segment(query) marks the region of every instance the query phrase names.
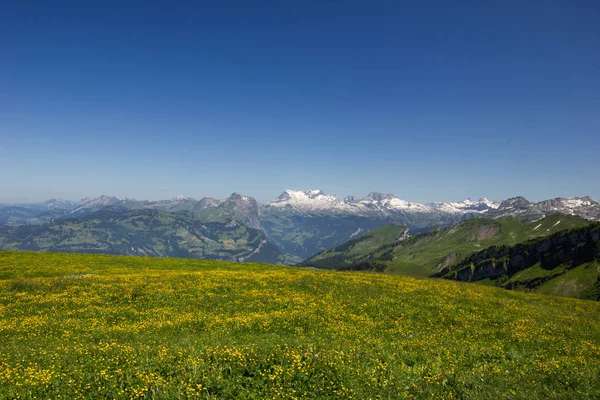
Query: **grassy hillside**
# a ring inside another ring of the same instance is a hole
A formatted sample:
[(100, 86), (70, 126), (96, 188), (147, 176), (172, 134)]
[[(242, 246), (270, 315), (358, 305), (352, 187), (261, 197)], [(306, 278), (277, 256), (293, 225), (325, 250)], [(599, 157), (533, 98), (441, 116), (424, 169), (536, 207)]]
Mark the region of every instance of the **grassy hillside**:
[[(374, 250), (367, 249), (359, 250), (352, 242), (318, 254), (302, 263), (302, 265), (334, 269), (343, 268), (351, 264), (372, 261), (382, 262), (386, 265), (388, 272), (414, 276), (429, 276), (446, 266), (456, 263), (473, 253), (494, 245), (511, 245), (537, 237), (546, 236), (565, 229), (587, 225), (591, 222), (573, 215), (553, 214), (543, 219), (527, 223), (512, 218), (492, 219), (474, 219), (463, 221), (448, 228), (414, 236), (401, 242), (391, 241)], [(365, 236), (376, 236), (381, 234), (377, 231), (365, 233)], [(389, 240), (389, 236), (382, 233), (381, 241)], [(360, 243), (360, 238), (353, 241)]]
[(338, 265), (353, 265), (364, 261), (372, 254), (379, 250), (381, 247), (396, 243), (399, 235), (407, 228), (403, 226), (393, 225), (386, 225), (367, 232), (343, 244), (332, 249), (321, 252), (299, 265), (324, 266), (325, 264)]
[(0, 252), (0, 398), (328, 398), (534, 398), (600, 398), (600, 303), (512, 292), (489, 287), (445, 281), (366, 273), (345, 273), (253, 264), (234, 264), (203, 260), (17, 252)]
[(444, 267), (436, 276), (462, 281), (485, 281), (485, 283), (512, 289), (535, 290), (543, 293), (600, 300), (600, 223), (592, 223), (582, 227), (561, 231), (548, 236), (541, 237), (510, 246), (492, 246), (471, 255), (458, 263)]

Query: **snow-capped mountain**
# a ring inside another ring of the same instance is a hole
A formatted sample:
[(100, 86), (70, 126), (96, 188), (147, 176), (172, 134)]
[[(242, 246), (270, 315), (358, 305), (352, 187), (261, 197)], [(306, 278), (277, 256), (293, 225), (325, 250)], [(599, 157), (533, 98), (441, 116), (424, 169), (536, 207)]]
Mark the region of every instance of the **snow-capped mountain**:
[(270, 202), (266, 202), (264, 206), (282, 208), (288, 206), (296, 210), (305, 211), (317, 211), (321, 210), (332, 211), (352, 211), (352, 207), (337, 196), (329, 195), (320, 190), (307, 190), (303, 191), (297, 190), (286, 190), (275, 200)]
[(348, 196), (343, 199), (334, 195), (326, 194), (321, 190), (285, 190), (276, 200), (263, 203), (263, 209), (267, 213), (275, 213), (279, 210), (292, 211), (305, 215), (316, 214), (347, 214), (368, 217), (391, 218), (403, 218), (409, 216), (414, 219), (426, 219), (440, 223), (455, 222), (462, 219), (476, 217), (516, 217), (528, 219), (538, 218), (556, 212), (575, 215), (588, 219), (600, 220), (600, 203), (587, 196), (583, 197), (557, 198), (535, 202), (531, 202), (520, 196), (501, 201), (491, 201), (484, 197), (476, 201), (469, 198), (462, 201), (440, 202), (433, 202), (425, 204), (404, 200), (392, 194), (385, 194), (373, 192), (362, 198), (354, 196)]
[(385, 213), (396, 211), (428, 212), (432, 209), (425, 205), (403, 200), (391, 194), (383, 194), (376, 192), (372, 192), (364, 198), (359, 198), (355, 196), (349, 196), (343, 199), (337, 196), (326, 194), (321, 190), (286, 190), (275, 200), (270, 202), (266, 202), (264, 206), (271, 207), (284, 207), (288, 206), (293, 209), (300, 211), (321, 211), (338, 212), (360, 214)]
[(392, 194), (384, 194), (376, 192), (372, 192), (354, 204), (359, 208), (374, 210), (378, 210), (383, 212), (398, 211), (404, 211), (420, 213), (432, 211), (431, 207), (426, 205), (401, 199)]
[(461, 201), (441, 202), (433, 202), (425, 204), (404, 200), (392, 194), (385, 194), (373, 192), (362, 198), (351, 196), (343, 198), (325, 193), (321, 190), (286, 190), (276, 200), (264, 203), (264, 207), (272, 209), (283, 208), (290, 209), (303, 213), (334, 213), (353, 214), (365, 216), (379, 215), (388, 216), (395, 213), (408, 214), (435, 214), (443, 217), (462, 218), (481, 216), (497, 217), (530, 215), (536, 217), (558, 212), (580, 216), (589, 219), (600, 219), (600, 203), (587, 196), (582, 197), (557, 198), (535, 202), (531, 202), (520, 196), (501, 201), (493, 201), (483, 197), (476, 201), (469, 198)]
[(342, 199), (337, 196), (325, 194), (322, 190), (286, 190), (275, 200), (264, 204), (268, 207), (286, 207), (303, 212), (324, 212), (322, 211), (349, 213), (362, 215), (377, 214), (387, 215), (394, 212), (411, 213), (431, 213), (454, 214), (458, 215), (470, 213), (484, 213), (490, 210), (498, 208), (501, 202), (494, 202), (484, 198), (475, 202), (470, 199), (458, 202), (440, 202), (425, 204), (404, 200), (392, 194), (384, 194), (377, 192), (372, 192), (362, 199), (355, 196), (349, 196)]
[(469, 200), (463, 202), (423, 204), (402, 199), (392, 194), (373, 192), (364, 197), (350, 196), (343, 198), (325, 193), (321, 190), (286, 190), (276, 200), (264, 203), (261, 209), (261, 227), (269, 239), (283, 250), (302, 258), (309, 257), (319, 251), (339, 245), (363, 232), (388, 224), (404, 225), (416, 232), (425, 231), (435, 226), (448, 225), (466, 218), (484, 215), (486, 210), (496, 207), (500, 204), (483, 199), (477, 202)]

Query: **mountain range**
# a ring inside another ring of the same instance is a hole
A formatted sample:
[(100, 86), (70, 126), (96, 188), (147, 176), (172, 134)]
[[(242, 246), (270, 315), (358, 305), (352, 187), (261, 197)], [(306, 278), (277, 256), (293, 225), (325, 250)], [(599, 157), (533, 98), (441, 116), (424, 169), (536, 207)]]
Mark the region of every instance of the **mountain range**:
[[(74, 201), (52, 199), (42, 203), (0, 205), (0, 248), (25, 249), (38, 248), (42, 250), (64, 249), (70, 251), (110, 252), (119, 254), (182, 255), (193, 257), (235, 260), (246, 259), (248, 251), (253, 252), (253, 260), (294, 264), (325, 250), (335, 247), (370, 230), (390, 224), (407, 226), (413, 234), (427, 231), (439, 226), (444, 227), (467, 219), (515, 217), (525, 221), (531, 221), (558, 212), (593, 220), (600, 219), (600, 203), (588, 197), (558, 198), (533, 203), (520, 196), (501, 201), (491, 201), (485, 198), (452, 202), (436, 202), (424, 204), (403, 200), (393, 195), (373, 192), (362, 198), (351, 196), (343, 198), (327, 194), (320, 190), (285, 190), (276, 200), (259, 203), (253, 198), (235, 193), (225, 199), (204, 198), (198, 200), (180, 195), (169, 200), (154, 201), (127, 199), (105, 196)], [(145, 223), (169, 223), (177, 234), (179, 228), (175, 229), (175, 221), (185, 221), (184, 225), (193, 226), (211, 223), (211, 245), (200, 240), (201, 244), (186, 234), (182, 234), (177, 248), (157, 244), (144, 235)], [(255, 233), (262, 238), (256, 242), (238, 237), (231, 244), (230, 229), (236, 226)], [(119, 243), (137, 242), (142, 236), (149, 240), (144, 246), (108, 246), (109, 239), (116, 231), (120, 232)], [(58, 237), (58, 227), (68, 231), (71, 225), (77, 247), (64, 247), (66, 242)], [(85, 234), (73, 228), (84, 222), (96, 221), (95, 227)], [(217, 254), (206, 249), (226, 244), (237, 251)], [(100, 237), (104, 237), (106, 248), (96, 245)], [(136, 229), (130, 228), (129, 219), (137, 221)], [(132, 249), (144, 249), (141, 253)]]

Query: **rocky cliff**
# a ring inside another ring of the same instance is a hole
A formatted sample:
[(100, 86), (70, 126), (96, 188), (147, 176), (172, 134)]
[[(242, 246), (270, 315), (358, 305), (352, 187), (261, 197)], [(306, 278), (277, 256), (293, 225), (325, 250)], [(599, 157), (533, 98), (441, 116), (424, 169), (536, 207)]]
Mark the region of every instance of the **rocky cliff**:
[(531, 285), (542, 284), (546, 278), (553, 277), (551, 271), (561, 267), (560, 272), (563, 273), (586, 263), (596, 262), (600, 261), (600, 222), (583, 227), (559, 232), (549, 236), (532, 240), (512, 246), (492, 246), (470, 256), (456, 264), (446, 266), (433, 276), (460, 281), (478, 281), (486, 279), (506, 281), (519, 272), (534, 267), (540, 267), (543, 271), (535, 276), (531, 274), (537, 282), (530, 282)]

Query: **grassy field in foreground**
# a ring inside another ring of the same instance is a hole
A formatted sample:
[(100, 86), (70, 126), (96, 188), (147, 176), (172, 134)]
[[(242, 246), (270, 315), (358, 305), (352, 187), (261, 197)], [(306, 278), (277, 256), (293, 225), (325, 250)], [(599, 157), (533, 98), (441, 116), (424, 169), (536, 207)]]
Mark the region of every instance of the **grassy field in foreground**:
[(42, 253), (0, 252), (0, 398), (291, 398), (492, 398), (600, 398), (600, 303), (514, 292), (471, 284), (368, 273), (318, 271), (297, 268), (252, 264), (234, 264), (211, 261)]

